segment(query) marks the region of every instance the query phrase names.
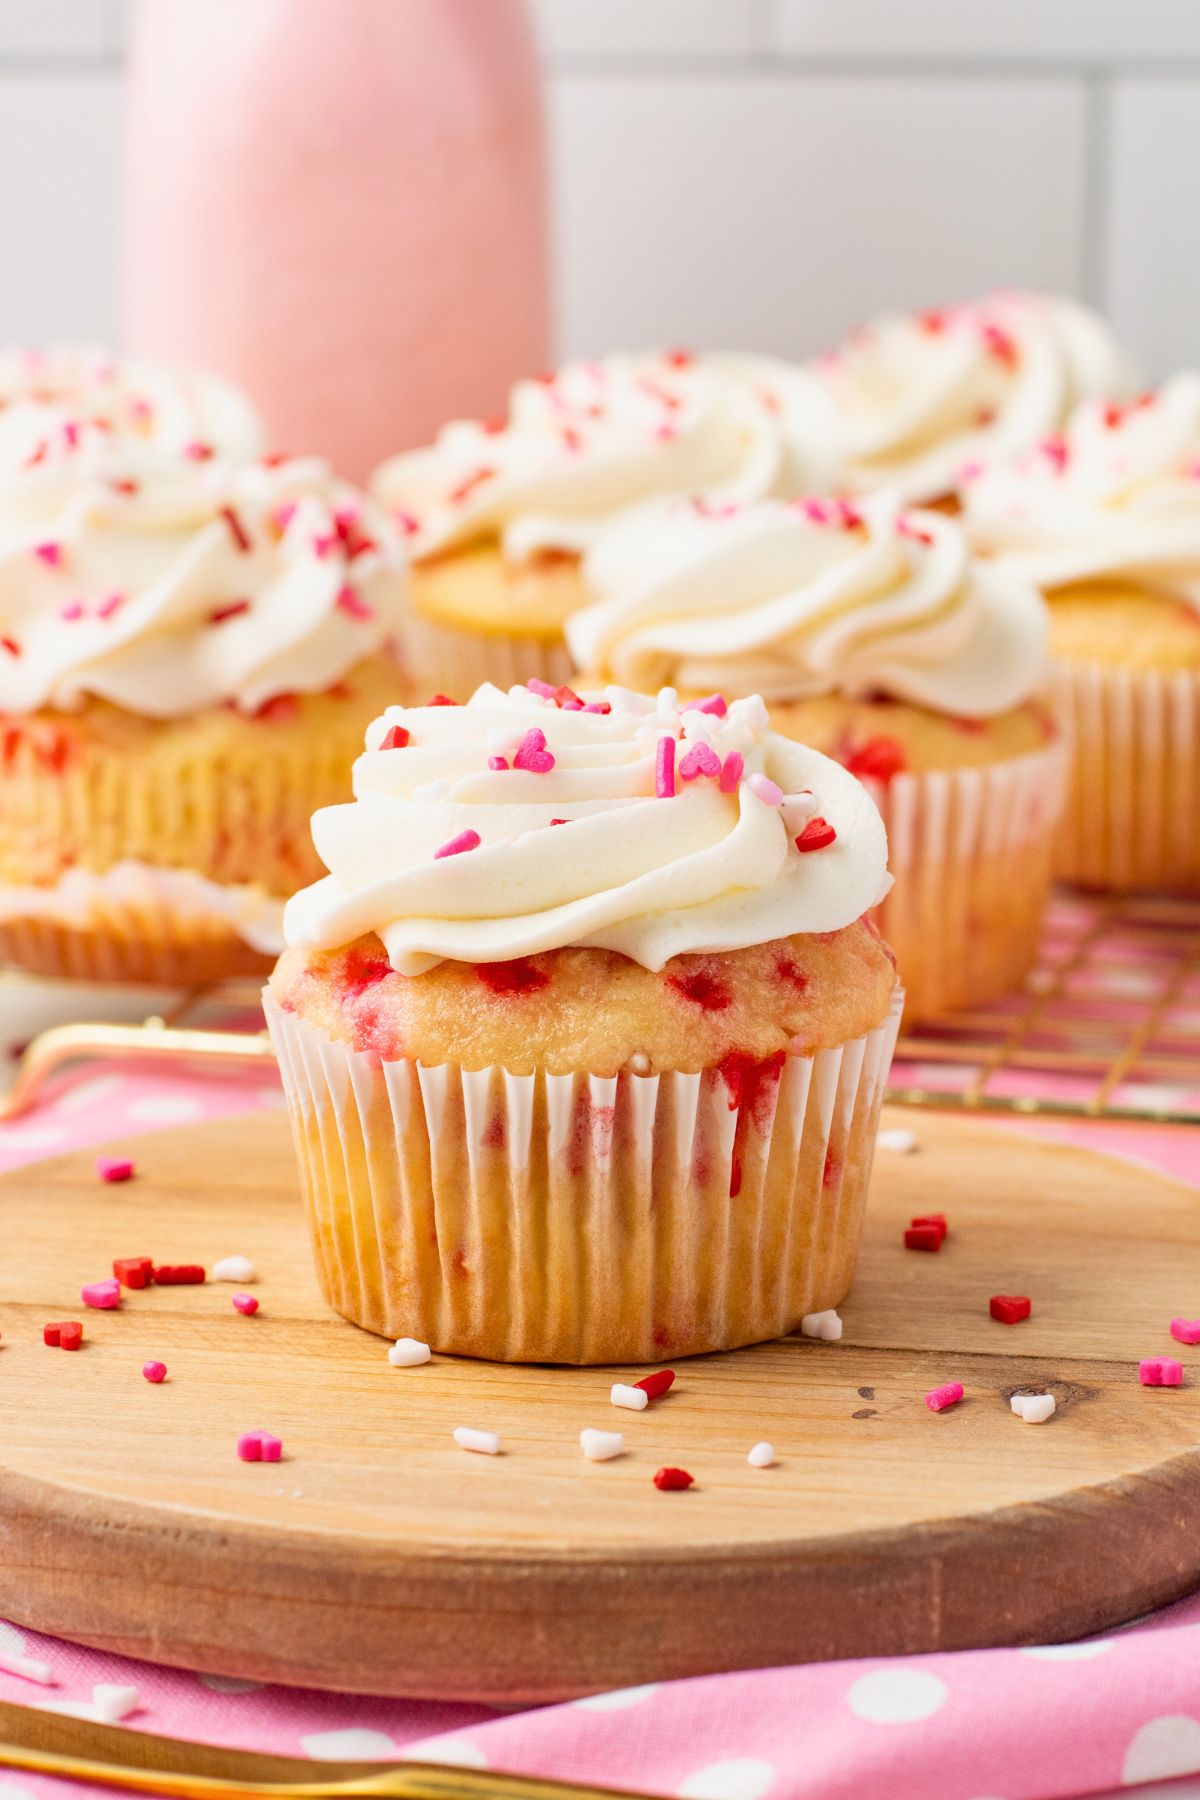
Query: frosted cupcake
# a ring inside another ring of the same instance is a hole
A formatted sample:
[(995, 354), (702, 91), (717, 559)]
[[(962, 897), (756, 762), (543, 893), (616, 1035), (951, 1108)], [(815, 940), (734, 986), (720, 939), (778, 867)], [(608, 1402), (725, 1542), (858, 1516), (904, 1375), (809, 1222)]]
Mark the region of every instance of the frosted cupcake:
[(852, 333), (845, 342), (810, 365), (837, 417), (844, 489), (858, 494), (890, 488), (912, 503), (954, 505), (964, 468), (979, 460), (1004, 461), (1023, 455), (1062, 425), (1075, 402), (1086, 396), (1118, 397), (1130, 391), (1132, 377), (1126, 360), (1103, 320), (1072, 299), (1031, 293), (1005, 291), (966, 304), (908, 315), (885, 315)]
[(838, 759), (869, 786), (886, 820), (896, 886), (881, 906), (880, 926), (897, 955), (912, 1018), (981, 1003), (1018, 985), (1034, 960), (1047, 890), (1065, 765), (1064, 747), (1040, 696), (1046, 679), (1046, 606), (1027, 580), (971, 558), (960, 525), (938, 512), (905, 511), (893, 495), (863, 501), (812, 500), (715, 509), (704, 503), (678, 503), (631, 521), (596, 544), (585, 564), (587, 581), (600, 598), (569, 621), (570, 646), (589, 683), (672, 684), (686, 695), (763, 693), (775, 728)]
[(313, 836), (330, 875), (289, 902), (284, 953), (265, 1002), (289, 1100), (320, 1277), (329, 1300), (350, 1319), (382, 1334), (418, 1336), (441, 1350), (514, 1361), (625, 1362), (721, 1349), (781, 1334), (843, 1297), (852, 1278), (881, 1094), (900, 1010), (892, 960), (864, 913), (887, 884), (884, 827), (865, 789), (828, 758), (770, 732), (760, 700), (707, 711), (611, 690), (601, 699), (482, 688), (464, 708), (391, 709), (372, 725), (355, 773), (356, 803), (317, 814)]
[(1076, 742), (1071, 797), (1057, 868), (1068, 879), (1103, 888), (1200, 891), (1200, 375), (1188, 372), (1128, 405), (1088, 403), (1078, 407), (1064, 433), (1051, 439), (1017, 468), (988, 470), (967, 486), (967, 523), (978, 549), (994, 557), (997, 568), (1038, 584), (1049, 600), (1053, 680)]
[(97, 347), (62, 343), (44, 350), (10, 347), (0, 350), (0, 479), (9, 479), (58, 456), (82, 431), (185, 454), (197, 460), (220, 456), (235, 462), (255, 459), (264, 449), (262, 425), (249, 399), (237, 387), (211, 372), (137, 358), (119, 358)]
[(514, 387), (506, 419), (448, 424), (431, 447), (387, 461), (373, 477), (373, 491), (408, 533), (415, 563), (411, 593), (413, 664), (432, 684), (461, 699), (485, 678), (507, 683), (534, 676), (556, 685), (569, 679), (570, 665), (563, 639), (564, 623), (589, 597), (579, 557), (603, 527), (648, 501), (695, 491), (717, 502), (796, 494), (832, 482), (832, 419), (817, 383), (800, 371), (767, 359), (667, 352), (579, 364)]
[[(209, 439), (189, 438), (183, 448), (56, 402), (22, 404), (0, 415), (0, 949), (0, 960), (46, 974), (195, 983), (267, 967), (278, 946), (282, 898), (319, 871), (306, 835), (311, 810), (346, 793), (346, 766), (367, 721), (398, 692), (391, 649), (401, 610), (403, 551), (382, 513), (312, 460), (233, 462)], [(4, 455), (32, 430), (35, 448), (17, 460)]]

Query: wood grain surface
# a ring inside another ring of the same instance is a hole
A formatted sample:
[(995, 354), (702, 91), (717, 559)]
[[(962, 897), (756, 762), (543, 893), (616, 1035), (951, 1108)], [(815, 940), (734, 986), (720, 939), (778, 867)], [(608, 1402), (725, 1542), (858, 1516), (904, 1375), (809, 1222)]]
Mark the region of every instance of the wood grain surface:
[[(1170, 1352), (1200, 1381), (1200, 1357), (1168, 1336), (1172, 1315), (1200, 1316), (1200, 1195), (1141, 1169), (963, 1120), (921, 1116), (917, 1155), (878, 1155), (862, 1261), (839, 1345), (791, 1340), (682, 1364), (673, 1393), (641, 1415), (610, 1406), (612, 1371), (496, 1366), (438, 1357), (415, 1370), (389, 1367), (384, 1343), (338, 1319), (320, 1299), (311, 1273), (286, 1120), (265, 1114), (156, 1134), (131, 1145), (139, 1175), (125, 1186), (98, 1182), (92, 1152), (62, 1157), (0, 1179), (0, 1616), (92, 1644), (187, 1667), (340, 1689), (504, 1701), (538, 1700), (733, 1667), (1067, 1638), (1107, 1626), (1178, 1595), (1200, 1580), (1200, 1388), (1141, 1389), (1137, 1359)], [(114, 1257), (144, 1254), (176, 1263), (245, 1253), (257, 1266), (258, 1316), (236, 1315), (225, 1284), (131, 1292), (117, 1313), (80, 1310), (80, 1284), (107, 1275)], [(899, 1232), (913, 1212), (946, 1211), (952, 1233), (937, 1256), (903, 1251)], [(627, 1454), (605, 1465), (584, 1462), (577, 1441), (584, 1425), (624, 1431)], [(236, 1436), (261, 1426), (283, 1437), (280, 1465), (239, 1463)], [(1047, 1425), (1024, 1425), (1007, 1404), (1018, 1390), (1053, 1391), (1059, 1410)], [(44, 1321), (82, 1317), (86, 1344), (75, 1354), (42, 1346)], [(1031, 1295), (1033, 1318), (1010, 1328), (988, 1318), (991, 1293)], [(501, 1457), (466, 1455), (450, 1438), (458, 1424), (500, 1432)], [(926, 1389), (959, 1378), (968, 1398), (940, 1416), (922, 1404)], [(665, 1463), (694, 1473), (690, 1492), (659, 1493), (650, 1478)], [(745, 1452), (764, 1437), (777, 1447), (777, 1467), (751, 1470)], [(154, 1357), (168, 1363), (168, 1381), (152, 1387), (140, 1367)]]

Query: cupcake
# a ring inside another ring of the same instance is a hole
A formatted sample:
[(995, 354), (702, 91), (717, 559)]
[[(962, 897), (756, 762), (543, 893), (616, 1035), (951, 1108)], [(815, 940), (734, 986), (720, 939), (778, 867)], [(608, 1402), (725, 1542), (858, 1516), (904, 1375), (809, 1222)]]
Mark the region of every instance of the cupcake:
[(1200, 890), (1200, 376), (1189, 371), (1127, 405), (1082, 403), (1066, 428), (1016, 468), (986, 470), (967, 486), (966, 521), (975, 544), (1002, 571), (1038, 585), (1049, 600), (1052, 683), (1074, 739), (1073, 778), (1058, 860), (1058, 872), (1066, 879), (1106, 890)]
[(890, 487), (911, 503), (955, 506), (963, 468), (979, 460), (1004, 461), (1021, 456), (1062, 425), (1075, 401), (1086, 396), (1118, 397), (1130, 391), (1131, 377), (1125, 358), (1104, 322), (1070, 298), (1007, 291), (961, 305), (908, 315), (886, 315), (852, 333), (842, 345), (809, 365), (837, 416), (843, 487), (858, 494)]
[(534, 676), (558, 686), (570, 677), (563, 624), (590, 597), (580, 571), (580, 556), (602, 527), (648, 501), (695, 491), (718, 502), (800, 493), (832, 481), (832, 420), (816, 381), (796, 369), (764, 359), (669, 352), (574, 365), (514, 387), (506, 419), (448, 424), (433, 446), (388, 460), (373, 476), (372, 491), (407, 533), (414, 562), (411, 592), (413, 665), (439, 687), (460, 699), (486, 678), (507, 684)]
[(238, 431), (211, 434), (226, 406), (185, 405), (166, 435), (168, 408), (161, 385), (152, 411), (127, 428), (122, 399), (108, 416), (93, 403), (33, 395), (0, 414), (0, 959), (40, 973), (184, 984), (268, 968), (278, 947), (283, 898), (319, 872), (306, 832), (312, 808), (345, 796), (347, 763), (368, 721), (398, 692), (391, 649), (401, 611), (403, 550), (382, 513), (312, 459), (237, 461), (223, 446), (245, 447)]
[(288, 903), (285, 951), (264, 1001), (288, 1096), (320, 1279), (332, 1305), (368, 1330), (421, 1338), (440, 1350), (508, 1361), (627, 1362), (713, 1351), (775, 1336), (842, 1299), (852, 1279), (877, 1117), (900, 1008), (892, 960), (865, 913), (887, 883), (884, 825), (864, 788), (831, 760), (771, 732), (759, 699), (707, 711), (611, 689), (603, 698), (482, 687), (463, 708), (390, 708), (371, 728), (355, 773), (356, 802), (317, 814), (313, 838), (330, 874)]
[(56, 455), (56, 448), (87, 430), (94, 438), (124, 436), (127, 440), (201, 458), (216, 454), (234, 461), (249, 461), (264, 451), (262, 424), (249, 400), (237, 387), (214, 374), (184, 366), (133, 358), (117, 358), (97, 347), (63, 344), (43, 350), (10, 347), (0, 350), (0, 478), (5, 479)]
[(696, 502), (675, 503), (615, 529), (589, 552), (584, 574), (599, 598), (569, 622), (570, 647), (588, 683), (671, 684), (686, 695), (763, 693), (775, 729), (832, 755), (870, 787), (887, 823), (895, 887), (879, 908), (879, 926), (897, 954), (910, 1017), (925, 1017), (983, 1002), (1017, 986), (1034, 962), (1066, 769), (1064, 746), (1040, 695), (1046, 678), (1046, 609), (1035, 588), (1018, 576), (971, 558), (961, 526), (941, 513), (904, 510), (894, 495), (879, 494), (857, 504), (838, 499), (716, 508)]

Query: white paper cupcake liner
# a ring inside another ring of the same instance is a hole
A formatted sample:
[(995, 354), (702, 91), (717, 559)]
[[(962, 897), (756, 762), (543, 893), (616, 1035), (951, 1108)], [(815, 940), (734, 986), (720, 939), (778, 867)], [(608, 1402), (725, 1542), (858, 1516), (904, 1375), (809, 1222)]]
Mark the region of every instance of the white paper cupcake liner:
[(787, 1334), (805, 1314), (838, 1304), (853, 1277), (879, 1112), (904, 1000), (898, 989), (886, 1021), (862, 1038), (812, 1056), (788, 1055), (743, 1089), (739, 1105), (721, 1071), (653, 1076), (515, 1075), (498, 1066), (472, 1071), (405, 1060), (383, 1062), (326, 1038), (265, 995), (264, 1005), (291, 1112), (319, 1277), (329, 1302), (352, 1321), (385, 1335), (418, 1337), (442, 1351), (516, 1362), (631, 1363), (702, 1353)]
[(1017, 988), (1035, 962), (1064, 799), (1069, 753), (1065, 738), (1020, 758), (949, 771), (899, 774), (886, 784), (865, 780), (885, 820), (894, 886), (875, 914), (880, 930), (894, 951), (907, 994), (906, 1016), (911, 1020), (981, 1004)]
[(557, 686), (571, 683), (574, 668), (563, 640), (546, 640), (518, 634), (480, 633), (438, 624), (411, 611), (406, 631), (406, 651), (415, 679), (463, 700), (488, 680), (505, 689), (535, 678)]
[(1121, 891), (1151, 890), (1200, 892), (1200, 676), (1188, 671), (1165, 674), (1060, 663), (1051, 667), (1054, 696), (1070, 727), (1074, 748), (1068, 801), (1055, 870), (1063, 879), (1088, 886)]
[(128, 859), (101, 873), (78, 868), (68, 871), (54, 886), (0, 886), (0, 963), (10, 963), (36, 973), (100, 981), (129, 981), (171, 985), (208, 983), (231, 975), (259, 974), (282, 949), (282, 900), (253, 885), (224, 886), (188, 870), (162, 868)]

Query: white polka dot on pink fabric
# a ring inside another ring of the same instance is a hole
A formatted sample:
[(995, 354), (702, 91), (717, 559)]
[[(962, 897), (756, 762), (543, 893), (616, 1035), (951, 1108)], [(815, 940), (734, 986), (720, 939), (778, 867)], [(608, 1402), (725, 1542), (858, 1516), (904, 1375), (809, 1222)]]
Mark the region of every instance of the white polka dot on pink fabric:
[(122, 1077), (115, 1075), (105, 1075), (86, 1080), (63, 1094), (56, 1102), (55, 1111), (61, 1114), (74, 1115), (87, 1110), (91, 1106), (110, 1099), (128, 1086)]
[(1103, 1655), (1114, 1647), (1113, 1640), (1091, 1640), (1058, 1645), (1030, 1646), (1022, 1648), (1019, 1653), (1024, 1656), (1040, 1660), (1069, 1662), (1087, 1660)]
[(301, 1748), (310, 1757), (317, 1760), (342, 1761), (392, 1759), (397, 1755), (397, 1747), (393, 1739), (381, 1732), (367, 1728), (346, 1728), (307, 1735), (300, 1739)]
[(1122, 1769), (1122, 1780), (1128, 1786), (1196, 1773), (1200, 1768), (1200, 1722), (1188, 1715), (1166, 1715), (1151, 1721), (1140, 1728), (1129, 1744)]
[(26, 1654), (26, 1641), (21, 1632), (9, 1623), (0, 1621), (0, 1650), (9, 1656), (20, 1656)]
[(582, 1697), (572, 1703), (575, 1708), (588, 1712), (605, 1713), (622, 1710), (641, 1704), (659, 1691), (660, 1683), (639, 1685)]
[(5, 1129), (2, 1140), (4, 1149), (14, 1151), (52, 1149), (66, 1144), (70, 1141), (67, 1127), (50, 1125), (22, 1126)]
[(407, 1746), (401, 1753), (402, 1759), (428, 1762), (470, 1768), (487, 1769), (489, 1765), (485, 1753), (469, 1740), (454, 1735), (426, 1740)]
[(897, 1724), (918, 1722), (931, 1716), (944, 1705), (948, 1697), (946, 1685), (937, 1675), (919, 1669), (898, 1667), (875, 1671), (859, 1678), (847, 1692), (847, 1704), (854, 1714), (865, 1721), (881, 1724)]
[(131, 1100), (125, 1110), (125, 1117), (133, 1123), (177, 1123), (198, 1120), (204, 1116), (205, 1109), (203, 1101), (196, 1097), (182, 1094), (159, 1093), (146, 1095)]
[(736, 1758), (709, 1764), (687, 1777), (676, 1790), (679, 1800), (762, 1800), (776, 1779), (775, 1766), (758, 1758)]

